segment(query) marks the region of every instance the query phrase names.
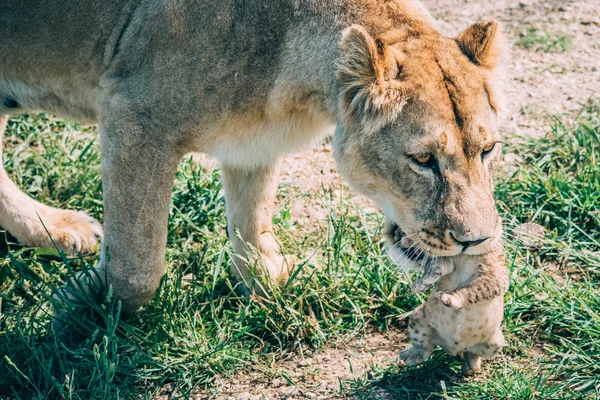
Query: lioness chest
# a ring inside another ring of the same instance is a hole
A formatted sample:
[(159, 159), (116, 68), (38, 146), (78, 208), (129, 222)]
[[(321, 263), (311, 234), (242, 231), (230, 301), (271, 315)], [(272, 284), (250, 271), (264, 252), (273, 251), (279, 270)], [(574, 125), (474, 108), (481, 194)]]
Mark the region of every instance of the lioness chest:
[(220, 118), (213, 123), (207, 131), (200, 135), (195, 136), (199, 150), (210, 154), (223, 163), (248, 166), (269, 164), (281, 154), (297, 149), (321, 134), (331, 133), (335, 128), (334, 121), (314, 103), (312, 108), (310, 102), (306, 108), (298, 109), (271, 105), (247, 114), (240, 114), (234, 115), (230, 118)]

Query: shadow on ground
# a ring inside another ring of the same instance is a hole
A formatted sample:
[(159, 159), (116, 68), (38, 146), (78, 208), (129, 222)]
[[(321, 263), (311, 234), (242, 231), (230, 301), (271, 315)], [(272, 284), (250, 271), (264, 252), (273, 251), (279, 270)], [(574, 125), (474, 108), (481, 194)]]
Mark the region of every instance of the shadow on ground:
[(460, 373), (460, 363), (458, 358), (449, 356), (437, 351), (433, 356), (422, 364), (417, 366), (393, 366), (374, 377), (372, 371), (361, 377), (348, 382), (344, 385), (349, 396), (354, 399), (422, 399), (446, 397), (446, 390), (456, 384), (466, 380)]

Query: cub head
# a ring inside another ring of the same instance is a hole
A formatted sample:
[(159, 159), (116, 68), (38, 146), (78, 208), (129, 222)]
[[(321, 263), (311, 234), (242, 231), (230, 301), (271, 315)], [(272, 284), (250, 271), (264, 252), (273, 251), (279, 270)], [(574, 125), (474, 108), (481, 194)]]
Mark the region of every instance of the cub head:
[(341, 172), (353, 187), (375, 201), (386, 214), (385, 236), (390, 246), (390, 254), (399, 265), (410, 267), (423, 256), (451, 256), (459, 254), (485, 254), (500, 244), (501, 224), (494, 202), (492, 175), (501, 153), (501, 139), (496, 125), (501, 106), (499, 82), (501, 77), (501, 60), (505, 46), (499, 25), (494, 21), (471, 26), (455, 38), (446, 38), (435, 32), (425, 34), (401, 29), (375, 37), (358, 25), (345, 30), (339, 46), (338, 77), (340, 88), (339, 110), (341, 114), (334, 139), (334, 151)]

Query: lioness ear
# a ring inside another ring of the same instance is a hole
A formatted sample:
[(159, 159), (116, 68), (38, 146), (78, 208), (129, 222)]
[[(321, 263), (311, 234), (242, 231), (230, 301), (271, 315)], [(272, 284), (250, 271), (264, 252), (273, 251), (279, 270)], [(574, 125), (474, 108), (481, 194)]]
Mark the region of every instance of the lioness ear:
[(340, 51), (337, 76), (342, 90), (342, 106), (345, 116), (345, 124), (362, 123), (363, 127), (368, 130), (378, 129), (396, 117), (406, 100), (401, 82), (397, 79), (402, 67), (398, 65), (403, 56), (399, 51), (374, 38), (360, 26), (354, 25), (344, 31), (339, 47)]
[(504, 77), (504, 73), (503, 62), (508, 52), (508, 45), (502, 33), (502, 27), (494, 21), (484, 23), (477, 23), (471, 26), (464, 31), (455, 39), (459, 47), (462, 51), (474, 64), (482, 67), (488, 71), (486, 82), (486, 89), (490, 104), (496, 115), (500, 115), (505, 107), (505, 102), (502, 89)]
[(475, 64), (490, 70), (497, 68), (505, 55), (507, 45), (502, 33), (502, 27), (495, 21), (491, 21), (484, 23), (477, 23), (472, 25), (457, 36), (456, 41), (464, 54)]

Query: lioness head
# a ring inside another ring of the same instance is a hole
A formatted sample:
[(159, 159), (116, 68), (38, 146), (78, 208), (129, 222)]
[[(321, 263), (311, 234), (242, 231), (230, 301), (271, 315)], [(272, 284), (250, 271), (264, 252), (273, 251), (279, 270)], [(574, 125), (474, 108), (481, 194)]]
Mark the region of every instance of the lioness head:
[(501, 152), (497, 121), (500, 105), (499, 80), (501, 55), (504, 45), (499, 25), (495, 21), (473, 25), (455, 38), (446, 38), (434, 32), (424, 34), (400, 29), (375, 38), (360, 26), (352, 26), (345, 31), (341, 40), (338, 68), (341, 120), (338, 124), (334, 141), (335, 154), (341, 171), (352, 186), (378, 203), (386, 215), (385, 237), (391, 246), (390, 253), (397, 263), (408, 267), (425, 254), (432, 256), (446, 256), (487, 253), (499, 244), (501, 224), (494, 204), (492, 174)]

